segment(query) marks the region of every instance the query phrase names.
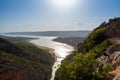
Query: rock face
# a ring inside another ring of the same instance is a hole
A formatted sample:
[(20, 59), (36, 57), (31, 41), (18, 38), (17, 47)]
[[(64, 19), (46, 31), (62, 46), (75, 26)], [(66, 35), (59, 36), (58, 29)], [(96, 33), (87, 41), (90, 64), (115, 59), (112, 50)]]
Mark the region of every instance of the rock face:
[(120, 41), (119, 39), (113, 39), (109, 41), (113, 41), (114, 42), (111, 42), (115, 44), (111, 46), (107, 49), (106, 54), (108, 55), (103, 55), (97, 59), (99, 61), (104, 65), (108, 63), (112, 65), (112, 66), (115, 70), (112, 71), (107, 74), (108, 76), (108, 78), (106, 79), (111, 80), (119, 80), (120, 78), (120, 45), (119, 41)]
[(106, 32), (106, 36), (109, 38), (120, 37), (120, 18), (114, 18), (116, 19), (111, 19), (110, 18), (109, 23), (105, 24), (105, 25), (107, 28)]
[(20, 43), (21, 46), (18, 45), (10, 42), (4, 39), (0, 38), (0, 80), (49, 80), (51, 76), (52, 70), (52, 66), (54, 62), (54, 58), (47, 52), (43, 50), (42, 50), (35, 46), (29, 43)]
[(109, 47), (108, 48), (106, 52), (107, 55), (103, 55), (96, 60), (100, 61), (103, 65), (107, 63), (111, 64), (114, 69), (114, 70), (109, 73), (108, 72), (109, 78), (107, 79), (112, 80), (120, 80), (120, 18), (116, 18), (114, 19), (110, 19), (109, 22), (102, 25), (104, 27), (106, 27), (107, 31), (106, 29), (105, 36), (107, 36), (107, 40), (108, 39), (110, 43), (111, 43), (113, 44)]
[(117, 68), (120, 64), (120, 51), (117, 51), (107, 56), (104, 55), (99, 58), (98, 57), (98, 61), (99, 61), (103, 64), (109, 63), (115, 68)]
[(108, 23), (104, 22), (97, 28), (95, 30), (99, 28), (107, 28), (106, 33), (105, 31), (105, 35), (109, 38), (120, 37), (120, 18), (116, 18), (112, 19), (109, 19)]
[(108, 48), (106, 52), (107, 55), (103, 55), (97, 59), (103, 64), (110, 63), (114, 68), (118, 67), (120, 64), (120, 39), (118, 38), (112, 38), (108, 40), (110, 41), (108, 42), (112, 42), (110, 43), (114, 44), (109, 47)]
[(106, 75), (106, 79), (104, 80), (120, 80), (120, 66), (118, 67), (114, 70), (110, 72)]

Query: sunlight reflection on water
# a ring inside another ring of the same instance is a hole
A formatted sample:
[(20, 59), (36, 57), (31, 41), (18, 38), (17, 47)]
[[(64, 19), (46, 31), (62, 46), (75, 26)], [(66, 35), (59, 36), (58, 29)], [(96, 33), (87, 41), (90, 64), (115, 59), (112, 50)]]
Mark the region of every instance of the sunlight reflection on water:
[(69, 55), (69, 52), (72, 51), (73, 51), (73, 47), (69, 46), (69, 45), (57, 42), (51, 40), (57, 37), (42, 37), (44, 36), (41, 37), (40, 35), (39, 39), (33, 40), (31, 42), (38, 45), (43, 46), (44, 46), (54, 49), (54, 52), (57, 58), (57, 59), (54, 64), (52, 68), (52, 76), (50, 80), (54, 80), (55, 76), (55, 73), (60, 66), (62, 60), (68, 55)]
[(68, 55), (69, 55), (69, 52), (72, 51), (73, 51), (73, 47), (70, 46), (66, 44), (53, 41), (51, 40), (57, 37), (40, 36), (36, 36), (28, 35), (7, 35), (5, 36), (16, 37), (26, 37), (35, 38), (39, 38), (37, 39), (31, 40), (30, 42), (40, 46), (43, 46), (48, 47), (54, 49), (54, 52), (57, 58), (52, 68), (52, 76), (50, 80), (54, 80), (55, 76), (55, 73), (60, 66), (62, 60)]

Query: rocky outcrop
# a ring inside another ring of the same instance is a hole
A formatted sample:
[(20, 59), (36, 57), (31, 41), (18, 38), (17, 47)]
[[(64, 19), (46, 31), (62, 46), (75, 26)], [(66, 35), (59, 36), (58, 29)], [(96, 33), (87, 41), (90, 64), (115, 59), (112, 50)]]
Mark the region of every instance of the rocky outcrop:
[(104, 22), (97, 28), (95, 30), (99, 28), (107, 28), (106, 33), (105, 31), (105, 36), (108, 36), (106, 37), (111, 38), (120, 37), (120, 17), (112, 19), (108, 19), (110, 20), (107, 22), (108, 23)]
[(120, 80), (120, 66), (118, 67), (114, 70), (110, 72), (106, 75), (106, 80)]
[(108, 73), (109, 77), (108, 80), (120, 80), (120, 18), (116, 18), (114, 19), (110, 19), (109, 22), (104, 24), (104, 27), (108, 28), (107, 29), (105, 33), (105, 36), (107, 36), (107, 40), (108, 39), (110, 43), (111, 43), (113, 44), (109, 47), (108, 48), (106, 52), (106, 55), (103, 55), (96, 60), (100, 61), (103, 65), (108, 63), (112, 65), (113, 69), (114, 70)]
[(109, 55), (108, 56), (104, 55), (97, 59), (99, 61), (103, 64), (109, 63), (115, 68), (119, 66), (120, 64), (120, 51), (117, 51)]
[(106, 52), (106, 55), (103, 55), (97, 59), (99, 61), (103, 64), (109, 63), (115, 68), (119, 66), (120, 64), (120, 39), (118, 38), (113, 38), (109, 39), (109, 42), (113, 44), (112, 46), (111, 44), (110, 48), (109, 46)]
[(108, 23), (105, 24), (105, 25), (107, 28), (105, 35), (109, 38), (111, 38), (120, 37), (120, 18), (113, 18), (115, 19), (110, 19)]

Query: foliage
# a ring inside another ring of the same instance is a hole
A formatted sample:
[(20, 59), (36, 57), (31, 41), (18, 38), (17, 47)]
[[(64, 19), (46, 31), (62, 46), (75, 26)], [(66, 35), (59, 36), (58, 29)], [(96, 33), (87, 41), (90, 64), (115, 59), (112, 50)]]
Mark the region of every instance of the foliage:
[(62, 66), (58, 69), (57, 76), (58, 77), (62, 78), (60, 79), (63, 80), (99, 80), (103, 79), (104, 75), (111, 70), (111, 66), (108, 64), (107, 64), (104, 66), (101, 65), (95, 58), (95, 54), (91, 53), (89, 53), (85, 55), (83, 55), (80, 53), (81, 54), (77, 54), (72, 61), (64, 60), (61, 65)]
[(111, 45), (109, 41), (108, 40), (104, 40), (106, 41), (101, 42), (101, 44), (95, 46), (88, 52), (96, 54), (96, 58), (101, 56), (105, 54), (105, 52), (110, 45)]
[[(21, 68), (25, 67), (31, 70), (34, 70), (40, 73), (41, 75), (42, 76), (46, 79), (44, 80), (49, 80), (50, 76), (51, 78), (52, 66), (54, 62), (54, 59), (51, 54), (46, 51), (41, 49), (40, 49), (32, 44), (27, 42), (21, 42), (17, 43), (16, 42), (17, 46), (14, 44), (9, 42), (9, 43), (6, 41), (0, 50), (0, 63), (1, 63), (3, 68), (5, 68), (4, 70), (10, 69), (9, 68), (9, 67), (14, 69), (14, 64), (16, 69), (17, 68), (21, 67), (19, 68), (23, 67)], [(9, 65), (6, 64), (11, 64)], [(6, 47), (7, 46), (9, 47)]]
[(106, 30), (106, 28), (101, 28), (94, 30), (87, 38), (84, 44), (84, 47), (86, 51), (87, 52), (93, 48), (94, 46), (99, 44), (106, 39), (106, 35), (105, 37), (104, 33)]
[(15, 44), (23, 48), (36, 53), (43, 55), (51, 56), (47, 51), (39, 48), (35, 46), (31, 43), (27, 42), (19, 42)]
[[(33, 61), (29, 59), (27, 59), (17, 56), (13, 54), (10, 54), (6, 52), (2, 51), (0, 51), (0, 55), (5, 58), (4, 59), (4, 60), (11, 61), (13, 62), (11, 63), (17, 64), (15, 63), (19, 64), (17, 63), (24, 65), (25, 66), (32, 67), (38, 70), (41, 70), (38, 68), (43, 67), (43, 64)], [(1, 60), (2, 62), (2, 59)]]

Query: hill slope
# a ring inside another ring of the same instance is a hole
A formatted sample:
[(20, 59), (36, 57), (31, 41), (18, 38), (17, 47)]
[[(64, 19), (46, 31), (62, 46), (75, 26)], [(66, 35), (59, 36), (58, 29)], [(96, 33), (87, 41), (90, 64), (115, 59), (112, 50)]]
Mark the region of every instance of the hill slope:
[(58, 70), (56, 74), (56, 80), (119, 80), (120, 76), (120, 18), (113, 18), (115, 19), (110, 19), (109, 22), (105, 23), (107, 22), (102, 23), (99, 27), (95, 29), (91, 32), (83, 43), (78, 45), (78, 51), (74, 57), (74, 58), (67, 60), (69, 59), (64, 60), (61, 65), (61, 66)]
[(38, 48), (30, 43), (24, 42), (17, 43), (15, 44), (8, 41), (4, 39), (0, 38), (0, 80), (19, 80), (17, 79), (22, 80), (49, 80), (51, 76), (52, 68), (52, 66), (54, 62), (54, 58), (47, 52)]

